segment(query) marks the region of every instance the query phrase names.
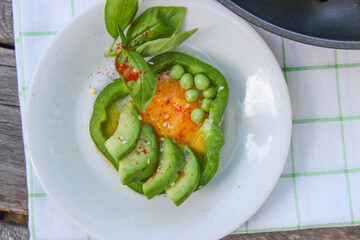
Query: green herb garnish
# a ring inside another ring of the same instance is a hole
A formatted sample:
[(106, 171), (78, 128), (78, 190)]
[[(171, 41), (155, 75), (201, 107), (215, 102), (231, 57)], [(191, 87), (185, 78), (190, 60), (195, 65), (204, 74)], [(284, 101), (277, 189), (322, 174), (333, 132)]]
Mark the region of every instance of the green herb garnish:
[[(148, 8), (134, 20), (133, 20), (138, 8), (138, 0), (107, 0), (105, 8), (105, 22), (107, 31), (114, 39), (110, 49), (104, 55), (108, 57), (111, 56), (115, 57), (115, 66), (120, 75), (125, 82), (127, 87), (134, 102), (140, 111), (144, 111), (152, 99), (156, 91), (157, 79), (155, 75), (151, 71), (149, 66), (144, 57), (154, 56), (169, 51), (183, 42), (198, 30), (196, 29), (180, 33), (177, 33), (185, 15), (186, 7), (168, 7), (160, 6)], [(118, 49), (113, 49), (115, 44), (120, 36), (121, 43)], [(128, 26), (126, 34), (124, 32)]]

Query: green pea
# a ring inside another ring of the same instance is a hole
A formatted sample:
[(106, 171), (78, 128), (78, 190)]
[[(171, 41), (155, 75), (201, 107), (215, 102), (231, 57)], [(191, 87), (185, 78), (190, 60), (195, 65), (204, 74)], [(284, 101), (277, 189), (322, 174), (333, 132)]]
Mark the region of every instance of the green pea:
[(174, 65), (170, 70), (170, 75), (169, 73), (170, 78), (174, 79), (175, 80), (179, 80), (185, 72), (184, 68), (180, 65)]
[(215, 97), (217, 92), (217, 91), (216, 87), (212, 86), (211, 86), (207, 89), (202, 91), (202, 95), (206, 98), (211, 98), (211, 99)]
[(191, 89), (193, 90), (187, 90), (185, 94), (185, 97), (188, 102), (192, 102), (196, 101), (199, 97), (199, 92), (197, 90)]
[(203, 74), (197, 74), (194, 79), (195, 84), (196, 88), (200, 90), (204, 90), (208, 88), (210, 85), (210, 81), (208, 77)]
[(204, 98), (201, 103), (201, 108), (206, 112), (208, 112), (211, 106), (212, 100), (208, 98)]
[(204, 111), (202, 109), (198, 108), (197, 108), (193, 110), (191, 114), (191, 120), (196, 123), (198, 124), (199, 123), (202, 121), (205, 115)]
[(187, 90), (193, 87), (194, 85), (194, 83), (192, 75), (189, 73), (185, 73), (180, 79), (180, 86), (186, 90)]

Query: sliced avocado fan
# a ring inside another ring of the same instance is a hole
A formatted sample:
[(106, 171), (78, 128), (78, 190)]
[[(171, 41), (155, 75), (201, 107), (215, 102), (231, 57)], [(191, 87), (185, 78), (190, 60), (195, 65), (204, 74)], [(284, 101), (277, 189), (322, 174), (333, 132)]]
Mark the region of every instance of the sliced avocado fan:
[(181, 205), (196, 189), (198, 185), (200, 179), (201, 173), (200, 165), (195, 153), (187, 146), (184, 148), (185, 156), (185, 165), (181, 175), (175, 182), (173, 185), (166, 189), (166, 194), (175, 204), (177, 206)]
[(160, 153), (159, 164), (154, 175), (147, 180), (143, 185), (144, 194), (149, 200), (162, 192), (170, 186), (180, 175), (184, 165), (184, 155), (180, 148), (170, 139), (165, 137), (163, 142), (161, 144)]

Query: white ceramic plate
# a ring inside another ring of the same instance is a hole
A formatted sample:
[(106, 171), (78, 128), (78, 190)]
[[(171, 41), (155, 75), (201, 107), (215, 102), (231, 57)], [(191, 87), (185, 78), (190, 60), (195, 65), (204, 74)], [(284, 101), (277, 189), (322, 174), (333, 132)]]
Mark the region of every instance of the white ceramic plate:
[(90, 234), (101, 239), (218, 239), (230, 233), (250, 218), (263, 203), (274, 187), (280, 175), (287, 157), (291, 132), (291, 111), (288, 91), (281, 71), (273, 55), (265, 43), (249, 25), (214, 0), (149, 0), (140, 4), (139, 13), (149, 6), (160, 5), (178, 5), (188, 7), (182, 29), (189, 30), (198, 26), (198, 32), (190, 38), (182, 49), (201, 57), (220, 70), (228, 80), (230, 91), (229, 101), (222, 126), (226, 142), (222, 150), (219, 170), (211, 182), (201, 190), (194, 193), (181, 207), (176, 207), (168, 198), (161, 196), (149, 201), (142, 196), (132, 192), (121, 184), (116, 172), (95, 149), (88, 130), (92, 107), (96, 97), (89, 92), (90, 85), (99, 92), (103, 88), (115, 77), (111, 60), (103, 58), (103, 53), (108, 49), (112, 40), (106, 32), (103, 15), (104, 3), (96, 5), (77, 18), (58, 34), (42, 58), (34, 74), (30, 87), (25, 119), (25, 138), (33, 165), (46, 192), (68, 217)]

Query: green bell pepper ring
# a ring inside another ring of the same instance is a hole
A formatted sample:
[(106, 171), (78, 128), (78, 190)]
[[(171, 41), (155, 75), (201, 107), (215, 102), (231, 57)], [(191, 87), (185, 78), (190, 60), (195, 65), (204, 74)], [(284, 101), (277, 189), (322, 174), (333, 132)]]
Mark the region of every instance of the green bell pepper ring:
[(229, 91), (227, 82), (224, 76), (215, 68), (210, 65), (184, 53), (176, 52), (168, 52), (161, 54), (154, 57), (148, 61), (152, 71), (156, 74), (163, 72), (170, 69), (175, 65), (180, 65), (185, 68), (185, 72), (192, 74), (194, 76), (201, 73), (207, 76), (210, 80), (211, 84), (217, 88), (217, 93), (215, 98), (211, 103), (208, 116), (204, 121), (200, 129), (200, 133), (204, 136), (206, 154), (201, 162), (201, 178), (197, 189), (200, 189), (206, 185), (213, 177), (217, 171), (220, 155), (220, 151), (225, 142), (224, 138), (220, 129), (220, 122), (222, 115), (227, 103)]
[(127, 87), (122, 79), (116, 79), (102, 90), (97, 97), (94, 104), (92, 116), (90, 121), (90, 125), (89, 127), (91, 136), (96, 146), (99, 150), (112, 164), (118, 171), (119, 162), (115, 159), (114, 159), (106, 148), (104, 144), (108, 137), (106, 137), (103, 128), (104, 123), (107, 121), (108, 117), (106, 111), (108, 107), (119, 99), (126, 97), (129, 93)]

